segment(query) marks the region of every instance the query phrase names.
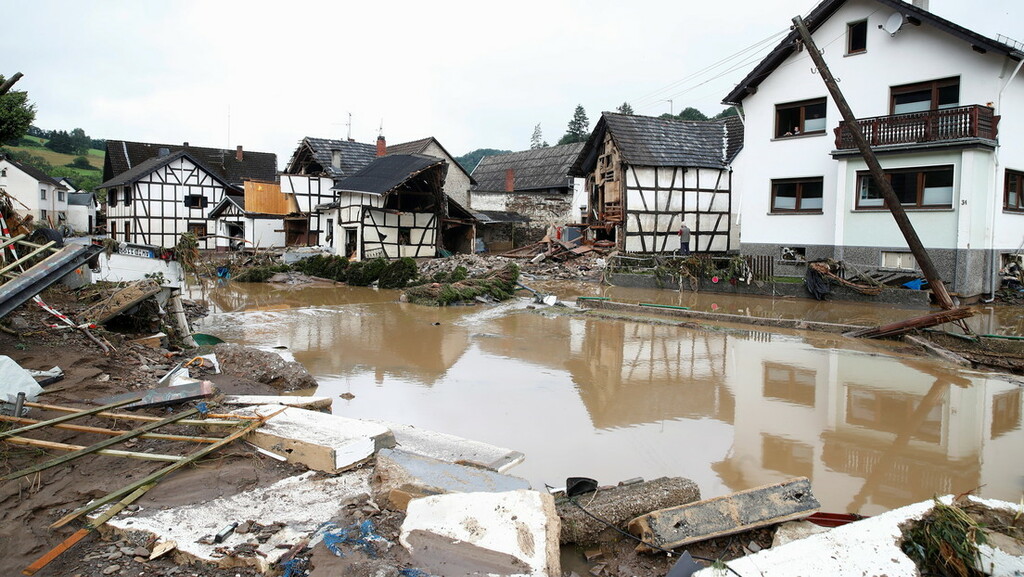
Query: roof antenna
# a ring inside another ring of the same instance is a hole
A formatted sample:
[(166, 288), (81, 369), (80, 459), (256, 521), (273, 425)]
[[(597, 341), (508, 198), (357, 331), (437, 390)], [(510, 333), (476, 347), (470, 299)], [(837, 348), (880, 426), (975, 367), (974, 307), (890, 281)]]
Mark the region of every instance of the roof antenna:
[(352, 141), (351, 130), (352, 132), (352, 113), (350, 112), (348, 113), (347, 132), (347, 141)]
[(380, 123), (378, 136), (383, 136), (383, 118), (382, 118)]

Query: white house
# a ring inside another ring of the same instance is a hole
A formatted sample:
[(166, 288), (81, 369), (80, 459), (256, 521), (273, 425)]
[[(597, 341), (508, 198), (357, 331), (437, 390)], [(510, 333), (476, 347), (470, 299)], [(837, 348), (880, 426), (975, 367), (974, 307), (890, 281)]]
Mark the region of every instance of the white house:
[[(1009, 39), (989, 39), (929, 12), (926, 7), (893, 0), (823, 0), (804, 19), (831, 70), (922, 241), (950, 289), (966, 298), (994, 291), (995, 271), (1008, 253), (1019, 252), (1024, 240), (1024, 80), (1019, 73), (1022, 61), (1021, 45)], [(741, 252), (779, 258), (776, 271), (803, 275), (802, 261), (833, 257), (861, 268), (916, 269), (906, 243), (870, 178), (837, 108), (794, 30), (727, 95), (725, 103), (742, 105), (745, 116), (745, 146), (736, 163)]]
[(187, 142), (181, 145), (170, 145), (108, 140), (104, 166), (104, 181), (98, 188), (107, 190), (107, 232), (110, 237), (128, 242), (168, 247), (174, 246), (182, 233), (191, 232), (200, 238), (199, 249), (215, 249), (217, 244), (215, 221), (209, 219), (210, 211), (229, 194), (243, 195), (245, 180), (276, 181), (276, 154), (246, 151), (240, 146), (233, 150), (189, 146)]
[(67, 198), (68, 188), (34, 167), (16, 161), (5, 155), (0, 155), (0, 189), (16, 200), (14, 210), (26, 217), (30, 215), (39, 224), (52, 228), (65, 224), (68, 207)]
[(91, 192), (70, 192), (67, 196), (68, 201), (67, 220), (67, 224), (74, 233), (92, 234), (96, 224), (96, 218), (98, 205), (95, 194)]

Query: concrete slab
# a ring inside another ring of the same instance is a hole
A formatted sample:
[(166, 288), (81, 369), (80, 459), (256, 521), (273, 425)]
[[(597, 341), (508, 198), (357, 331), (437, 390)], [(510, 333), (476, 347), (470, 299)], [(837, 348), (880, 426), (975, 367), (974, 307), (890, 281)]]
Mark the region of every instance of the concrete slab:
[(374, 477), (374, 487), (378, 502), (384, 502), (396, 510), (405, 510), (409, 501), (416, 498), (447, 493), (502, 492), (531, 488), (527, 480), (476, 467), (455, 464), (401, 450), (383, 449), (377, 453)]
[(297, 408), (287, 408), (280, 405), (263, 405), (235, 410), (231, 413), (237, 414), (274, 415), (261, 427), (251, 433), (246, 439), (256, 446), (286, 458), (290, 462), (300, 463), (316, 470), (334, 473), (348, 469), (371, 457), (378, 450), (395, 446), (395, 438), (387, 427), (376, 423), (348, 418)]
[[(700, 499), (700, 489), (692, 480), (679, 477), (663, 477), (654, 480), (600, 489), (595, 493), (584, 494), (573, 499), (588, 512), (620, 528), (636, 517), (652, 511), (683, 505)], [(556, 506), (562, 523), (561, 543), (591, 544), (600, 541), (599, 536), (609, 528), (603, 523), (595, 520), (563, 496), (556, 496)]]
[(372, 421), (388, 427), (394, 434), (398, 447), (403, 450), (447, 462), (475, 466), (503, 473), (524, 460), (526, 456), (521, 452), (445, 433), (421, 429), (408, 425), (383, 421)]
[[(281, 544), (294, 544), (303, 539), (309, 539), (322, 524), (340, 515), (347, 504), (369, 494), (369, 471), (353, 471), (334, 477), (323, 477), (313, 471), (284, 479), (272, 485), (241, 493), (237, 495), (173, 509), (143, 510), (130, 514), (122, 513), (105, 525), (123, 535), (142, 533), (156, 536), (160, 542), (176, 541), (177, 549), (172, 553), (179, 566), (196, 560), (224, 567), (252, 566), (264, 573), (289, 550)], [(264, 526), (281, 523), (285, 526), (256, 548), (260, 553), (244, 556), (222, 556), (215, 550), (222, 547), (230, 549), (253, 539), (253, 534), (230, 533), (221, 544), (205, 544), (197, 542), (204, 537), (214, 535), (228, 524), (253, 520)]]
[(223, 405), (232, 406), (278, 405), (329, 412), (333, 401), (331, 397), (308, 396), (264, 395), (227, 395), (219, 402)]
[[(817, 511), (820, 505), (812, 493), (809, 480), (804, 476), (782, 482), (650, 513), (636, 518), (629, 523), (629, 530), (646, 542), (666, 548), (675, 548), (688, 544), (800, 518)], [(650, 547), (639, 545), (637, 551), (653, 552)]]
[(410, 502), (407, 515), (402, 527), (400, 542), (411, 553), (413, 565), (436, 575), (451, 577), (474, 575), (525, 575), (543, 577), (557, 577), (561, 575), (559, 553), (559, 520), (551, 495), (534, 491), (521, 490), (501, 493), (464, 493), (430, 496)]
[[(790, 577), (812, 575), (850, 576), (883, 575), (890, 577), (918, 577), (920, 573), (914, 563), (900, 548), (902, 537), (901, 525), (927, 515), (934, 507), (934, 501), (917, 503), (839, 527), (729, 562), (729, 566), (740, 575), (758, 575), (762, 577)], [(1008, 549), (996, 549), (988, 545), (980, 547), (983, 565), (987, 573), (993, 575), (1024, 575), (1024, 556), (1016, 555)], [(1016, 512), (1024, 510), (1019, 504), (970, 497), (974, 501), (990, 507)], [(695, 573), (695, 577), (716, 577), (722, 573), (710, 568)], [(939, 499), (948, 505), (952, 500), (951, 495)]]

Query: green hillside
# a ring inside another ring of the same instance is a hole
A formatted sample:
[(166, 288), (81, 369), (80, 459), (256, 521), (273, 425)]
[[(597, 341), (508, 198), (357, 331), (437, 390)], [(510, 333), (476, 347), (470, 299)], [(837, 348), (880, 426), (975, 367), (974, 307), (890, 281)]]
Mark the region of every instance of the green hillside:
[(70, 178), (78, 187), (88, 190), (93, 189), (101, 182), (105, 151), (90, 148), (85, 156), (91, 168), (79, 168), (72, 165), (79, 155), (57, 153), (43, 146), (48, 140), (32, 136), (25, 136), (19, 141), (17, 146), (5, 145), (1, 148), (12, 154), (16, 160), (25, 162), (24, 154), (31, 155), (32, 159), (27, 162), (45, 171), (49, 176)]

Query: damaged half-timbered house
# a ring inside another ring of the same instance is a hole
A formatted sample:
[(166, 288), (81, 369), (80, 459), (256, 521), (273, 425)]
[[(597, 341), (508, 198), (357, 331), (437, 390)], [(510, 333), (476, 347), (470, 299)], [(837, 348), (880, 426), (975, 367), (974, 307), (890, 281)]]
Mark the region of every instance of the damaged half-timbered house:
[(447, 205), (443, 187), (448, 165), (443, 159), (422, 155), (390, 155), (377, 158), (352, 175), (339, 181), (333, 188), (337, 193), (336, 200), (316, 207), (332, 224), (336, 253), (348, 256), (355, 261), (377, 258), (394, 259), (404, 257), (435, 257), (441, 247), (441, 222), (446, 217)]
[(229, 194), (244, 195), (244, 181), (250, 179), (273, 182), (276, 178), (276, 154), (244, 151), (240, 145), (235, 151), (183, 145), (168, 145), (108, 140), (104, 168), (104, 181), (98, 188), (106, 191), (107, 235), (114, 239), (132, 243), (169, 247), (177, 243), (181, 234), (189, 231), (197, 236), (199, 249), (215, 249), (218, 242), (215, 222), (209, 218), (211, 210)]
[(517, 246), (517, 241), (534, 242), (542, 238), (550, 226), (560, 226), (578, 221), (580, 216), (579, 207), (583, 201), (582, 190), (582, 179), (575, 179), (568, 174), (583, 147), (583, 142), (487, 156), (483, 158), (473, 172), (476, 183), (470, 188), (470, 207), (482, 223), (480, 235), (487, 249), (491, 251), (507, 250)]
[(683, 224), (691, 233), (690, 249), (695, 252), (726, 253), (739, 247), (733, 225), (732, 162), (742, 146), (743, 130), (739, 118), (707, 121), (689, 121), (604, 112), (572, 168), (571, 174), (585, 178), (588, 197), (586, 222), (593, 239), (613, 241), (619, 250), (635, 253), (666, 253), (679, 251)]
[(295, 194), (283, 193), (278, 183), (247, 180), (244, 184), (244, 195), (226, 194), (221, 202), (214, 207), (209, 216), (217, 225), (217, 248), (238, 250), (244, 248), (278, 248), (319, 245), (319, 230), (310, 227), (312, 206), (301, 207)]
[(307, 137), (302, 140), (280, 176), (282, 193), (293, 195), (301, 209), (310, 215), (310, 235), (320, 233), (320, 244), (331, 248), (335, 253), (349, 255), (353, 253), (345, 238), (338, 237), (333, 233), (339, 222), (333, 209), (327, 211), (316, 210), (316, 206), (329, 205), (340, 198), (340, 183), (367, 166), (377, 158), (396, 155), (418, 155), (443, 161), (447, 167), (447, 175), (443, 180), (443, 193), (440, 247), (451, 252), (471, 252), (475, 240), (477, 219), (463, 206), (473, 179), (434, 137), (388, 146), (384, 137), (379, 136), (375, 145), (346, 140)]

